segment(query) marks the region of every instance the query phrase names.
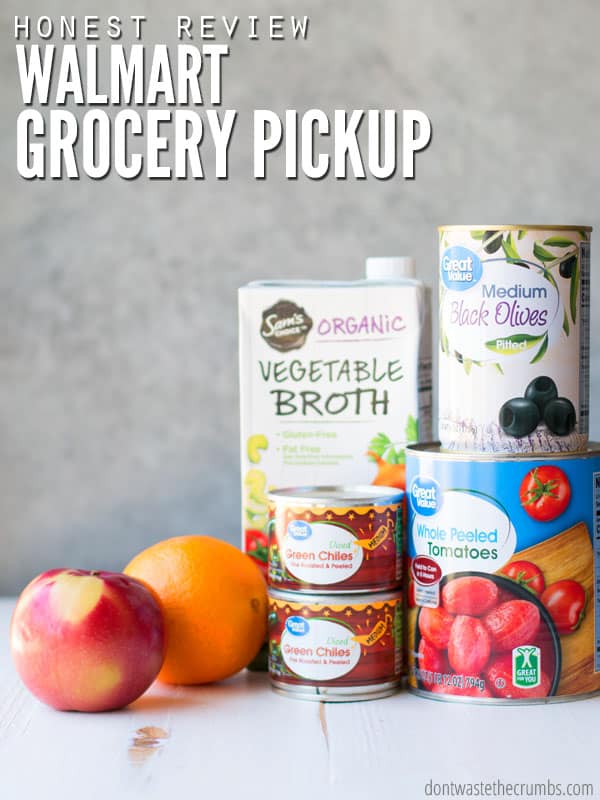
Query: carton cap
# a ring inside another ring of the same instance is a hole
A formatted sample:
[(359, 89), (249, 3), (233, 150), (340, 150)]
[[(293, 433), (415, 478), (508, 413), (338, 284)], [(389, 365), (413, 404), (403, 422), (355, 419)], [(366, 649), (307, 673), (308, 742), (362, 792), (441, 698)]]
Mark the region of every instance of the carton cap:
[(416, 279), (416, 261), (414, 257), (406, 256), (397, 256), (395, 257), (369, 257), (366, 261), (366, 276), (367, 280), (383, 280)]

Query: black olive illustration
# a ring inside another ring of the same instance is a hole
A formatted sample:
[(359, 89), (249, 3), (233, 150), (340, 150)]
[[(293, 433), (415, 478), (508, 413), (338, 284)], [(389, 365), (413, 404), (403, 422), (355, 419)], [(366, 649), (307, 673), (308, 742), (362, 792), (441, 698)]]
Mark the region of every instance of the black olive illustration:
[(539, 409), (536, 403), (530, 399), (520, 397), (507, 400), (501, 408), (499, 414), (499, 423), (503, 431), (508, 435), (515, 437), (523, 437), (533, 432), (539, 424), (541, 417)]
[(564, 260), (560, 262), (559, 269), (559, 273), (562, 278), (568, 279), (572, 277), (575, 268), (577, 264), (577, 255), (572, 255)]
[(534, 402), (538, 407), (541, 417), (543, 417), (546, 406), (549, 402), (558, 398), (558, 391), (555, 383), (549, 376), (539, 376), (530, 382), (525, 392), (525, 398)]
[(483, 248), (486, 253), (492, 254), (498, 251), (502, 243), (502, 231), (486, 231), (483, 236)]
[(549, 402), (546, 406), (544, 412), (544, 421), (551, 432), (559, 436), (566, 436), (574, 430), (576, 422), (576, 412), (572, 403), (568, 398), (560, 397)]

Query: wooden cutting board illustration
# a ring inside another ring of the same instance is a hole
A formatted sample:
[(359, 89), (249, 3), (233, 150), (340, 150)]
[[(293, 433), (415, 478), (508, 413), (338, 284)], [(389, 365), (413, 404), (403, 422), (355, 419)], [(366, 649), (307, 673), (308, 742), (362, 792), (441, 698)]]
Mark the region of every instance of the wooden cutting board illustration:
[(560, 637), (562, 652), (562, 678), (556, 694), (584, 693), (600, 689), (600, 673), (594, 673), (595, 632), (594, 627), (594, 587), (593, 583), (594, 567), (594, 555), (592, 543), (585, 523), (578, 524), (543, 542), (514, 554), (511, 561), (526, 560), (533, 562), (542, 570), (547, 586), (557, 581), (567, 579), (577, 580), (586, 589), (587, 601), (585, 617), (579, 629), (574, 633)]

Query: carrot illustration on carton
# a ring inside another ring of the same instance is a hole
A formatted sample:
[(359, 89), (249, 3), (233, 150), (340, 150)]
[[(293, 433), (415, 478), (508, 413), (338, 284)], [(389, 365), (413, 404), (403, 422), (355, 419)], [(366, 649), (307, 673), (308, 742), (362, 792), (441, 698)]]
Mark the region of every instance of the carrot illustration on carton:
[(371, 439), (367, 453), (368, 458), (377, 465), (377, 473), (372, 482), (374, 485), (389, 486), (406, 489), (406, 473), (404, 443), (413, 443), (419, 440), (419, 422), (413, 415), (409, 415), (405, 426), (403, 443), (395, 442), (385, 433), (381, 432)]

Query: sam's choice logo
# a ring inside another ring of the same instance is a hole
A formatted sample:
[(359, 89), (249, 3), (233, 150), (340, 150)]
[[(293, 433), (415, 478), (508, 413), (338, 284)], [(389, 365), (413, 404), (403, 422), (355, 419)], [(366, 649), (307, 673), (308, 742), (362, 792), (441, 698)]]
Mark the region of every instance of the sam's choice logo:
[(307, 336), (313, 325), (313, 321), (303, 308), (288, 300), (281, 300), (263, 312), (260, 333), (269, 346), (278, 351), (283, 352), (301, 348), (305, 344)]
[(291, 616), (286, 621), (285, 626), (287, 631), (294, 636), (304, 636), (308, 634), (310, 629), (309, 621), (299, 616)]
[(452, 246), (444, 251), (441, 260), (441, 275), (444, 285), (449, 289), (457, 291), (464, 291), (475, 285), (482, 278), (482, 263), (477, 254), (467, 248), (460, 246)]
[(442, 503), (442, 496), (441, 487), (435, 479), (422, 476), (418, 476), (413, 479), (410, 487), (409, 500), (414, 513), (426, 516), (430, 516), (435, 514), (440, 510)]
[(301, 520), (293, 520), (289, 522), (287, 529), (288, 535), (294, 539), (299, 541), (303, 541), (309, 538), (312, 534), (312, 529), (309, 524)]

